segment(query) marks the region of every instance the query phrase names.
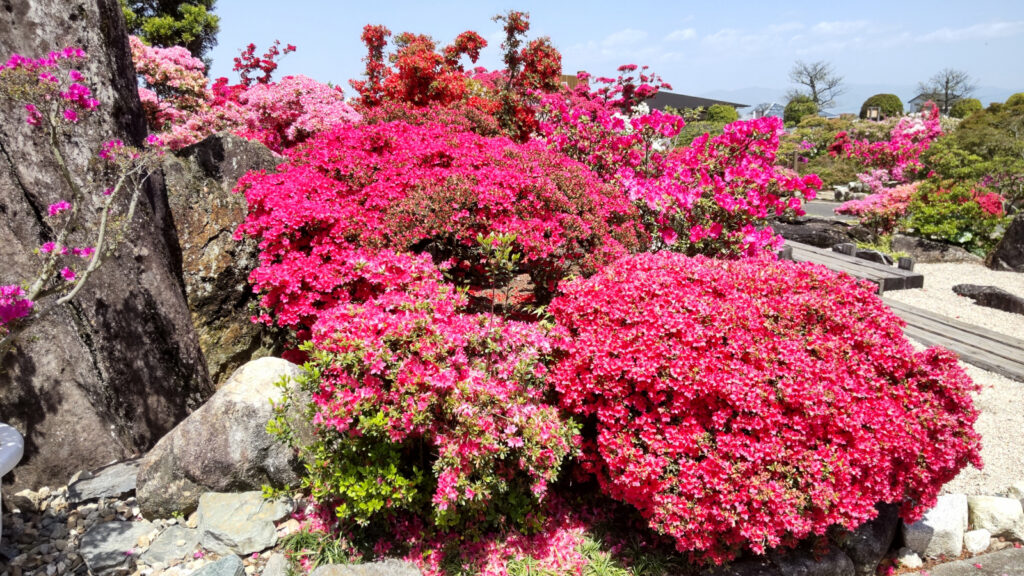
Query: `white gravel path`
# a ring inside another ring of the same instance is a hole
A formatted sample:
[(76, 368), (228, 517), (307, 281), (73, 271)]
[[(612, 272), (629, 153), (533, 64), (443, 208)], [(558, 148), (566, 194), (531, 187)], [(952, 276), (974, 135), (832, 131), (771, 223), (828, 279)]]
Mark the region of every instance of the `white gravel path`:
[[(1024, 480), (1024, 384), (961, 362), (968, 374), (982, 388), (974, 397), (980, 416), (974, 428), (982, 435), (983, 469), (967, 468), (943, 488), (942, 493), (963, 493), (971, 495), (1003, 495), (1011, 484)], [(1024, 274), (992, 271), (979, 264), (956, 263), (952, 264), (919, 264), (914, 268), (925, 276), (924, 289), (893, 291), (885, 293), (887, 298), (925, 309), (1017, 338), (1024, 339), (1024, 316), (978, 306), (970, 299), (952, 293), (952, 285), (964, 283), (996, 286), (1024, 298)]]

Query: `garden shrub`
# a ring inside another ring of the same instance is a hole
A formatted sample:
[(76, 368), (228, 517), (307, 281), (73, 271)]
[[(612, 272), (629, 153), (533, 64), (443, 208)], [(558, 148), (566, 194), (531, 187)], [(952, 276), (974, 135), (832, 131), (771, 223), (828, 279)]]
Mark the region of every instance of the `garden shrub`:
[(1024, 103), (1024, 92), (1019, 92), (1012, 95), (1004, 102), (1004, 106), (1018, 106)]
[(584, 462), (610, 496), (637, 507), (655, 531), (674, 537), (677, 548), (700, 560), (722, 562), (745, 548), (756, 553), (840, 526), (852, 529), (876, 515), (876, 502), (900, 503), (902, 518), (911, 522), (935, 503), (940, 487), (968, 463), (980, 465), (979, 438), (970, 425), (978, 418), (969, 393), (976, 389), (950, 352), (938, 348), (916, 353), (901, 333), (902, 322), (874, 295), (874, 287), (816, 265), (769, 259), (717, 260), (662, 252), (623, 258), (592, 277), (569, 282), (550, 308), (566, 339), (563, 357), (551, 372), (563, 408), (584, 418)]
[(322, 133), (291, 153), (274, 174), (250, 173), (238, 183), (249, 203), (249, 215), (238, 231), (260, 239), (261, 265), (252, 275), (254, 286), (264, 294), (264, 306), (275, 311), (284, 326), (307, 326), (316, 312), (338, 299), (333, 292), (350, 271), (342, 259), (351, 247), (429, 253), (465, 285), (484, 282), (478, 238), (493, 233), (514, 235), (513, 251), (520, 256), (516, 274), (530, 274), (538, 302), (546, 302), (558, 281), (572, 272), (591, 273), (599, 265), (643, 247), (646, 242), (635, 207), (614, 187), (604, 184), (584, 166), (535, 142), (518, 144), (506, 138), (488, 138), (461, 129), (432, 122), (419, 125), (391, 122), (350, 126)]
[(907, 214), (908, 208), (917, 191), (918, 183), (909, 183), (890, 188), (882, 188), (860, 200), (850, 200), (835, 208), (835, 213), (857, 216), (860, 220), (860, 224), (872, 231), (876, 238), (883, 235), (888, 235), (894, 232), (903, 217)]
[(788, 102), (784, 110), (783, 118), (786, 124), (799, 124), (804, 117), (816, 115), (819, 111), (817, 104), (809, 97), (804, 95), (798, 95)]
[(720, 104), (714, 104), (708, 108), (706, 115), (707, 120), (711, 122), (731, 123), (736, 121), (739, 119), (739, 115), (735, 108), (731, 106)]
[(966, 118), (975, 112), (980, 111), (984, 108), (979, 100), (974, 98), (963, 98), (954, 103), (950, 110), (950, 116), (960, 119)]
[(985, 256), (996, 244), (1008, 225), (1008, 221), (1003, 208), (1004, 199), (1000, 195), (974, 183), (968, 182), (930, 180), (923, 183), (907, 208), (908, 216), (904, 225), (909, 232), (915, 235), (961, 246), (981, 256)]
[(867, 109), (871, 107), (878, 107), (880, 110), (880, 119), (896, 117), (902, 116), (904, 111), (903, 103), (896, 94), (880, 93), (872, 96), (865, 100), (860, 110), (859, 116), (862, 120), (867, 118)]
[[(564, 459), (573, 452), (576, 424), (561, 417), (556, 406), (547, 402), (546, 367), (552, 346), (543, 324), (510, 321), (491, 314), (465, 314), (466, 297), (445, 283), (426, 258), (382, 251), (362, 261), (362, 269), (385, 268), (410, 271), (410, 276), (384, 291), (367, 291), (322, 312), (312, 329), (312, 340), (304, 347), (313, 354), (301, 386), (312, 395), (315, 441), (306, 450), (307, 474), (303, 482), (317, 502), (332, 506), (338, 519), (347, 524), (380, 526), (399, 511), (410, 511), (444, 529), (480, 530), (507, 522), (522, 528), (539, 528), (543, 519), (540, 506)], [(350, 254), (349, 262), (360, 268), (359, 256)]]

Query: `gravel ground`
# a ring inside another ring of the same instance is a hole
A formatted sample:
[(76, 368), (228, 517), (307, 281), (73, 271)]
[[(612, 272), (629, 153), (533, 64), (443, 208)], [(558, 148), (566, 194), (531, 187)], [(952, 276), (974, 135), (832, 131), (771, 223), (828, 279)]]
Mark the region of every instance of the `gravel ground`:
[[(981, 413), (974, 427), (982, 436), (983, 470), (968, 467), (942, 489), (942, 493), (963, 493), (971, 495), (1003, 495), (1012, 483), (1024, 480), (1024, 384), (965, 363), (961, 363), (972, 379), (982, 387), (975, 397), (975, 404)], [(992, 271), (979, 264), (958, 263), (954, 264), (919, 264), (914, 268), (925, 276), (925, 288), (887, 292), (886, 297), (1024, 340), (1024, 316), (978, 306), (970, 299), (952, 293), (952, 285), (963, 283), (996, 286), (1024, 298), (1024, 274)]]

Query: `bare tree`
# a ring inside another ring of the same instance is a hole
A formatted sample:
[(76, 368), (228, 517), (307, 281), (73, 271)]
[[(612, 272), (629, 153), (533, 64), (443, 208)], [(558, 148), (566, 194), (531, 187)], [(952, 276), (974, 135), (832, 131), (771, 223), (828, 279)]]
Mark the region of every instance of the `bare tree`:
[(948, 114), (953, 105), (959, 100), (969, 97), (974, 91), (976, 87), (971, 77), (965, 72), (956, 69), (946, 68), (933, 75), (928, 81), (919, 83), (919, 89), (922, 94), (935, 102), (943, 114)]
[(830, 63), (823, 61), (808, 63), (798, 60), (790, 72), (790, 81), (802, 87), (791, 90), (787, 95), (787, 100), (792, 100), (795, 96), (802, 95), (808, 96), (821, 110), (833, 106), (837, 97), (844, 93), (842, 82), (843, 78), (837, 75)]

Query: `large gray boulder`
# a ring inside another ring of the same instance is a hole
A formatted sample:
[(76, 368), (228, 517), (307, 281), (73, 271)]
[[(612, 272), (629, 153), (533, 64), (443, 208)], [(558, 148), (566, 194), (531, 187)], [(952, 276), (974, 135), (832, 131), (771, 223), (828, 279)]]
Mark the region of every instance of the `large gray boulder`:
[(956, 284), (952, 289), (956, 294), (973, 299), (978, 305), (997, 309), (1012, 313), (1024, 315), (1024, 299), (1016, 295), (995, 286), (986, 286), (970, 284)]
[(899, 524), (898, 507), (891, 504), (880, 503), (876, 507), (878, 514), (876, 518), (863, 524), (851, 532), (846, 532), (836, 538), (838, 545), (852, 561), (857, 576), (873, 576), (880, 562), (887, 554), (892, 544)]
[(243, 556), (260, 552), (274, 546), (277, 542), (277, 535), (275, 523), (287, 517), (293, 510), (290, 502), (279, 500), (270, 501), (264, 500), (260, 492), (253, 491), (240, 493), (204, 493), (200, 499), (197, 514), (198, 523), (197, 527), (202, 547), (221, 556), (232, 554)]
[(1019, 272), (1024, 272), (1024, 211), (1015, 216), (1003, 237), (986, 260), (986, 266), (996, 270), (1005, 270)]
[(868, 240), (871, 234), (865, 229), (843, 222), (811, 217), (788, 222), (776, 221), (771, 223), (772, 230), (787, 240), (827, 249), (837, 244)]
[(312, 572), (310, 576), (421, 576), (421, 572), (417, 566), (411, 563), (394, 559), (389, 559), (382, 561), (359, 564), (349, 564), (345, 565), (333, 564), (320, 566)]
[(203, 492), (231, 492), (257, 490), (266, 484), (278, 487), (297, 484), (299, 466), (293, 450), (266, 433), (266, 424), (273, 414), (271, 400), (280, 401), (283, 391), (274, 384), (284, 377), (295, 377), (301, 373), (300, 367), (278, 358), (267, 357), (251, 361), (237, 370), (209, 401), (182, 422), (142, 458), (137, 483), (136, 494), (143, 515), (148, 518), (166, 518), (176, 514), (188, 515), (195, 509)]
[(258, 263), (258, 249), (255, 239), (236, 241), (231, 237), (248, 212), (244, 195), (232, 192), (238, 181), (249, 170), (272, 170), (281, 161), (265, 145), (227, 133), (219, 133), (164, 158), (162, 169), (175, 225), (182, 248), (183, 272), (188, 303), (212, 381), (218, 385), (237, 368), (251, 359), (279, 354), (281, 341), (269, 327), (251, 322), (252, 306), (257, 299), (248, 281), (249, 275)]
[(969, 512), (969, 522), (974, 528), (987, 530), (992, 536), (1013, 538), (1019, 540), (1024, 540), (1024, 508), (1018, 499), (992, 496), (969, 496), (968, 500)]
[[(94, 468), (144, 452), (213, 392), (185, 299), (178, 244), (164, 188), (152, 180), (146, 185), (124, 240), (71, 303), (30, 326), (0, 365), (0, 418), (25, 436), (25, 457), (13, 473), (14, 493), (22, 488), (65, 483), (75, 471)], [(115, 138), (139, 146), (147, 135), (120, 5), (117, 0), (24, 0), (4, 3), (0, 15), (0, 60), (14, 53), (37, 56), (72, 45), (84, 48), (90, 57), (81, 68), (101, 106), (79, 122), (65, 147), (69, 169), (81, 182), (102, 181), (96, 165), (90, 165), (102, 142)], [(48, 205), (69, 197), (53, 161), (24, 120), (24, 110), (0, 110), (0, 284), (21, 283), (38, 272), (39, 260), (33, 252), (56, 235), (46, 216)], [(87, 245), (98, 223), (93, 206), (82, 203), (83, 227), (70, 237), (72, 245)]]

